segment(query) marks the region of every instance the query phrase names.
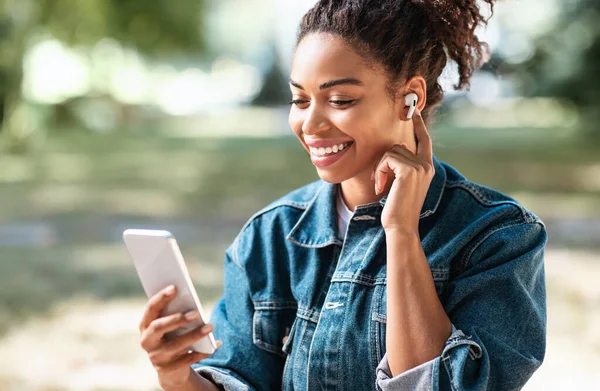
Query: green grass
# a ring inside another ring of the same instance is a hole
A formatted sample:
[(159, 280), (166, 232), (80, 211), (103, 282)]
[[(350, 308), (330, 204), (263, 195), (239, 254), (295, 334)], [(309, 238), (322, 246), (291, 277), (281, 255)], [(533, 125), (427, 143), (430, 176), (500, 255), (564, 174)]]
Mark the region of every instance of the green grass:
[[(63, 245), (49, 248), (0, 248), (1, 261), (0, 269), (0, 335), (11, 327), (34, 315), (42, 315), (48, 312), (58, 303), (77, 297), (89, 297), (101, 300), (107, 300), (118, 298), (143, 297), (144, 294), (132, 263), (125, 249), (120, 243), (108, 244)], [(231, 238), (227, 237), (221, 242), (204, 242), (200, 244), (182, 246), (182, 250), (200, 296), (208, 303), (216, 301), (222, 292), (222, 268), (223, 252)]]
[[(305, 152), (293, 137), (273, 139), (244, 138), (207, 139), (181, 139), (124, 132), (103, 135), (69, 132), (54, 135), (47, 140), (44, 150), (27, 155), (0, 155), (0, 220), (3, 224), (28, 223), (50, 224), (60, 228), (62, 241), (59, 245), (33, 248), (0, 247), (0, 333), (35, 314), (44, 314), (60, 302), (76, 296), (87, 296), (104, 299), (144, 295), (129, 259), (118, 239), (109, 241), (106, 233), (126, 223), (158, 225), (180, 221), (215, 229), (213, 234), (184, 243), (184, 252), (202, 297), (213, 302), (220, 295), (223, 251), (249, 216), (270, 202), (298, 187), (318, 178)], [(567, 198), (574, 195), (586, 197), (595, 202), (600, 199), (600, 185), (590, 168), (600, 165), (600, 155), (594, 145), (571, 141), (558, 144), (546, 143), (516, 143), (509, 148), (501, 143), (489, 147), (477, 142), (460, 142), (440, 132), (435, 150), (437, 157), (451, 164), (472, 180), (502, 191), (544, 195), (550, 193)]]
[[(294, 138), (263, 139), (171, 139), (158, 136), (142, 136), (123, 133), (105, 135), (69, 134), (49, 139), (45, 150), (32, 156), (0, 156), (0, 202), (0, 218), (14, 220), (65, 215), (137, 215), (155, 218), (174, 217), (237, 217), (251, 214), (260, 207), (293, 189), (318, 178), (305, 153)], [(600, 193), (600, 185), (582, 171), (591, 164), (600, 164), (600, 155), (594, 147), (586, 145), (527, 146), (518, 143), (509, 149), (471, 146), (435, 147), (436, 156), (454, 166), (472, 180), (507, 192), (514, 191), (584, 193)]]

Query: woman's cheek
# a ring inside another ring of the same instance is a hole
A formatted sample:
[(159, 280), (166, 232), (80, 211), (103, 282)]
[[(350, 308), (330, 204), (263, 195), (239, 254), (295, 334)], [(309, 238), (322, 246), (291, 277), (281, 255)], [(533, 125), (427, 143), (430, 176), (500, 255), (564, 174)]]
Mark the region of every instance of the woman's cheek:
[(358, 133), (361, 128), (361, 116), (351, 112), (351, 108), (346, 110), (340, 111), (331, 114), (330, 118), (335, 127), (344, 133), (353, 138), (358, 135)]
[(300, 120), (297, 114), (295, 114), (292, 109), (288, 117), (288, 123), (291, 129), (295, 135), (299, 138), (300, 138), (302, 131)]

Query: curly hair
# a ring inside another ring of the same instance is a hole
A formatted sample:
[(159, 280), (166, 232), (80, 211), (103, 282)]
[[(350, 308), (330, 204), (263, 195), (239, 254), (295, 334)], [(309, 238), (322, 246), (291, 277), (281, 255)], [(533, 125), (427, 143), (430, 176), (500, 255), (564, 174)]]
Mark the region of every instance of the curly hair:
[(444, 93), (438, 80), (448, 61), (452, 60), (458, 65), (459, 81), (452, 87), (456, 90), (470, 89), (470, 78), (487, 60), (489, 53), (489, 44), (480, 42), (474, 31), (481, 24), (486, 25), (493, 14), (494, 0), (482, 0), (489, 4), (491, 13), (487, 19), (483, 16), (476, 0), (319, 0), (302, 18), (298, 31), (297, 44), (309, 34), (321, 32), (334, 34), (342, 38), (356, 50), (369, 65), (382, 65), (388, 76), (388, 93), (394, 102), (397, 97), (398, 86), (416, 75), (420, 75), (425, 79), (427, 87), (427, 105), (421, 113), (426, 123), (431, 122), (438, 106), (442, 104)]

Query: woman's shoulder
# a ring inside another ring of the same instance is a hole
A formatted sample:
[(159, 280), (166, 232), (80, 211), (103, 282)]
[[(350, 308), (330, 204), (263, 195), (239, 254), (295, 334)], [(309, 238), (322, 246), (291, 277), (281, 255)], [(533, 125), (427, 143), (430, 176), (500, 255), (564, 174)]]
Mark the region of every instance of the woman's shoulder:
[(445, 162), (441, 162), (444, 168), (446, 176), (444, 187), (444, 196), (451, 200), (447, 203), (464, 214), (466, 212), (467, 216), (471, 215), (471, 219), (481, 219), (487, 216), (491, 218), (509, 219), (516, 223), (520, 222), (525, 223), (535, 223), (544, 224), (538, 216), (514, 198), (501, 191), (467, 179), (464, 175), (451, 165)]
[(435, 237), (440, 244), (452, 243), (458, 247), (456, 252), (461, 260), (461, 270), (478, 263), (492, 252), (500, 256), (505, 253), (505, 259), (515, 258), (517, 253), (525, 253), (543, 248), (547, 241), (546, 226), (538, 216), (512, 197), (498, 190), (469, 180), (455, 168), (446, 163), (442, 163), (445, 173), (444, 191), (437, 211), (434, 226), (438, 227)]

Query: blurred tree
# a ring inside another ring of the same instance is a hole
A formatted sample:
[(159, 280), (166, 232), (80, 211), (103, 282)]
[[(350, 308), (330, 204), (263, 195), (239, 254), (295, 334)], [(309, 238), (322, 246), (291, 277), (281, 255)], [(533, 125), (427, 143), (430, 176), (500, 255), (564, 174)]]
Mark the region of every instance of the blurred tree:
[(266, 73), (260, 90), (256, 97), (252, 100), (251, 104), (259, 106), (279, 106), (284, 104), (290, 100), (289, 86), (287, 78), (284, 75), (280, 56), (278, 54), (273, 43), (270, 47), (272, 58), (268, 71)]
[(25, 120), (27, 111), (22, 100), (21, 87), (23, 68), (23, 58), (30, 40), (38, 34), (48, 34), (70, 45), (92, 45), (104, 38), (113, 38), (125, 46), (134, 48), (146, 56), (157, 57), (185, 52), (201, 52), (205, 49), (203, 31), (204, 0), (4, 0), (0, 0), (0, 110), (0, 128), (9, 145), (19, 145), (25, 135), (31, 134), (31, 129), (23, 129), (31, 125), (31, 121)]
[(526, 73), (534, 82), (528, 84), (525, 92), (527, 95), (560, 97), (569, 100), (578, 106), (582, 120), (582, 130), (591, 136), (600, 139), (600, 128), (597, 124), (600, 120), (600, 61), (600, 0), (575, 0), (561, 6), (562, 16), (558, 25), (537, 40), (534, 56), (527, 62), (517, 67), (516, 71)]

